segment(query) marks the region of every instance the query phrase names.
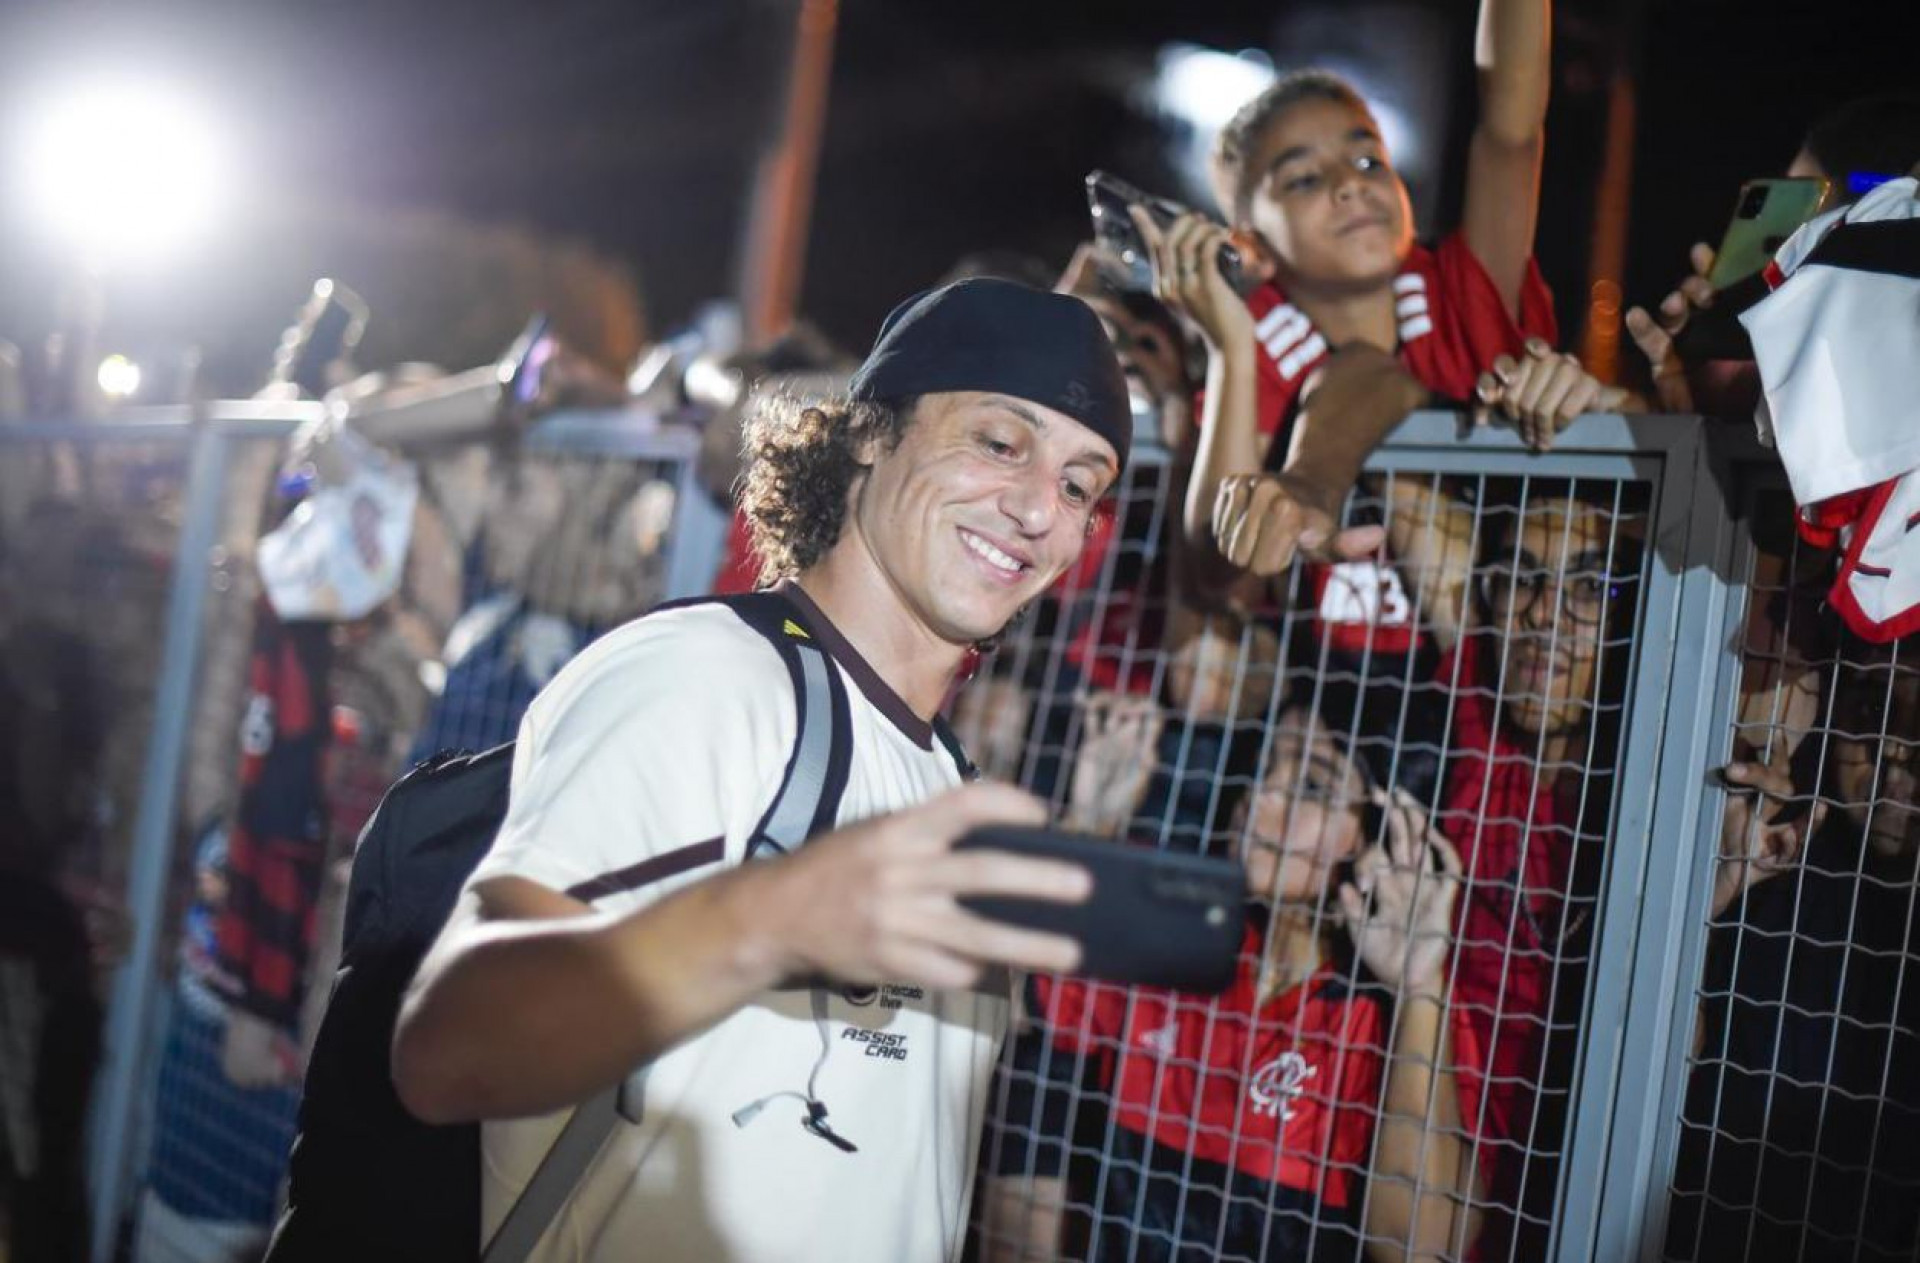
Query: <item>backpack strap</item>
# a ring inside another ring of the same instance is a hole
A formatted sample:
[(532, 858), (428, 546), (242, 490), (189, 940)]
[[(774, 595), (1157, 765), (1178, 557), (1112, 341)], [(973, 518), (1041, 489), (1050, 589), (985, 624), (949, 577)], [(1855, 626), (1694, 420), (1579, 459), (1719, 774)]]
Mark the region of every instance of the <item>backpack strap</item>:
[(602, 1092), (577, 1107), (508, 1214), (480, 1254), (481, 1263), (525, 1263), (616, 1127), (621, 1087)]
[[(749, 860), (787, 853), (834, 824), (850, 773), (852, 732), (848, 699), (841, 675), (795, 605), (772, 591), (735, 596), (698, 598), (657, 607), (661, 609), (707, 603), (723, 603), (770, 642), (780, 655), (794, 688), (798, 716), (796, 737), (780, 786), (749, 840), (746, 855)], [(482, 1254), (480, 1263), (524, 1263), (587, 1171), (622, 1116), (638, 1123), (644, 1068), (621, 1085), (601, 1093), (577, 1107)], [(949, 733), (942, 738), (965, 768), (969, 768)]]
[(773, 591), (722, 599), (779, 652), (793, 685), (797, 709), (797, 736), (779, 788), (747, 844), (747, 860), (790, 853), (811, 837), (834, 827), (850, 773), (852, 751), (850, 707), (842, 675), (796, 605)]

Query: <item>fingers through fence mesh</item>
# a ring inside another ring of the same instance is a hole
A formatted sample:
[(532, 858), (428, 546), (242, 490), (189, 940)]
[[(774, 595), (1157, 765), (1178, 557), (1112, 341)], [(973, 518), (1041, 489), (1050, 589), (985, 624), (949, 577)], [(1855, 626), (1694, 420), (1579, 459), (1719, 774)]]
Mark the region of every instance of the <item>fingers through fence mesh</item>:
[(1380, 475), (1355, 494), (1348, 520), (1386, 524), (1390, 548), (1372, 560), (1300, 568), (1277, 586), (1205, 574), (1206, 561), (1171, 536), (1168, 471), (1152, 464), (1131, 472), (1090, 564), (1019, 626), (959, 704), (963, 732), (1051, 801), (1069, 824), (1133, 845), (1237, 855), (1256, 911), (1233, 987), (1213, 998), (1055, 978), (1031, 980), (984, 1143), (976, 1245), (980, 1257), (1328, 1259), (1387, 1244), (1490, 1260), (1544, 1257), (1571, 1105), (1593, 939), (1609, 848), (1645, 842), (1611, 837), (1643, 585), (1650, 488), (1621, 480)]

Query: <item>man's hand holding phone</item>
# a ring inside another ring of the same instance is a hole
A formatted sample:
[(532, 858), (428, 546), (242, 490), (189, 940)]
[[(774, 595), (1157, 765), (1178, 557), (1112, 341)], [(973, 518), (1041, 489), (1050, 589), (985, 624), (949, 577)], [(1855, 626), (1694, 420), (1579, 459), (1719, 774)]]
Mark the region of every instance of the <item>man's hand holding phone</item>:
[(917, 806), (837, 829), (779, 861), (737, 868), (729, 877), (761, 887), (746, 905), (757, 924), (742, 929), (755, 940), (769, 945), (774, 955), (756, 971), (774, 977), (823, 977), (855, 984), (902, 982), (942, 989), (971, 988), (994, 966), (1067, 973), (1080, 965), (1080, 943), (1068, 934), (995, 921), (965, 906), (971, 900), (1004, 899), (1057, 910), (1084, 902), (1093, 891), (1086, 869), (1054, 857), (958, 849), (956, 842), (979, 828), (1042, 824), (1047, 816), (1042, 802), (1006, 784), (978, 783), (956, 788)]
[(1651, 365), (1660, 406), (1671, 412), (1694, 411), (1699, 393), (1688, 380), (1687, 371), (1711, 361), (1751, 360), (1751, 349), (1736, 316), (1768, 291), (1759, 274), (1791, 235), (1821, 212), (1831, 191), (1824, 180), (1808, 178), (1773, 178), (1748, 181), (1742, 188), (1732, 217), (1717, 249), (1697, 242), (1689, 253), (1692, 272), (1660, 304), (1655, 315), (1635, 306), (1626, 316), (1627, 329)]

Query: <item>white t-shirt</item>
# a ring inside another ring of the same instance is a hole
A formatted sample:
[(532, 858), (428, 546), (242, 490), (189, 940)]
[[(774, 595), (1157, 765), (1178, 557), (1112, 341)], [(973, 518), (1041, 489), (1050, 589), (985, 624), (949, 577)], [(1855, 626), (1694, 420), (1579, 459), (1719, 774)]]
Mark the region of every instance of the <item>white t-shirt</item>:
[[(908, 1261), (958, 1259), (989, 1083), (1008, 1015), (1007, 993), (931, 993), (905, 986), (827, 993), (825, 1020), (817, 1022), (808, 990), (769, 993), (655, 1063), (645, 1076), (643, 1121), (620, 1125), (535, 1252), (536, 1262)], [(645, 905), (736, 863), (777, 788), (797, 733), (793, 686), (777, 651), (728, 609), (714, 604), (658, 613), (608, 634), (568, 665), (534, 701), (521, 725), (507, 822), (471, 881), (513, 874), (590, 899), (598, 909), (619, 913)], [(838, 819), (843, 824), (917, 803), (963, 779), (953, 757), (797, 591), (790, 588), (847, 682), (854, 753)], [(544, 1156), (567, 1116), (485, 1124), (483, 1129), (483, 1234), (491, 1235)], [(825, 1049), (814, 1092), (829, 1109), (828, 1125), (858, 1148), (849, 1154), (802, 1128), (804, 1092)], [(772, 1096), (744, 1127), (731, 1116)]]

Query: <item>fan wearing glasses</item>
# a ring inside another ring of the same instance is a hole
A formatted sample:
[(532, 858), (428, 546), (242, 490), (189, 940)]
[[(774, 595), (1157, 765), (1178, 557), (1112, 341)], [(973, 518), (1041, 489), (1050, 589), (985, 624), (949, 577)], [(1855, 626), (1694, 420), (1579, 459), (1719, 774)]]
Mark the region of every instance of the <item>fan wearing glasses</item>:
[(1464, 1066), (1459, 1076), (1465, 1125), (1478, 1136), (1477, 1155), (1492, 1202), (1477, 1257), (1541, 1256), (1550, 1222), (1599, 878), (1610, 817), (1628, 655), (1641, 571), (1645, 491), (1629, 483), (1532, 479), (1513, 487), (1488, 479), (1473, 506), (1454, 496), (1438, 479), (1399, 476), (1387, 488), (1390, 539), (1413, 581), (1419, 612), (1445, 657), (1438, 679), (1448, 696), (1447, 773), (1436, 821), (1458, 848), (1468, 877), (1457, 930), (1453, 996), (1486, 1059), (1486, 1079)]

